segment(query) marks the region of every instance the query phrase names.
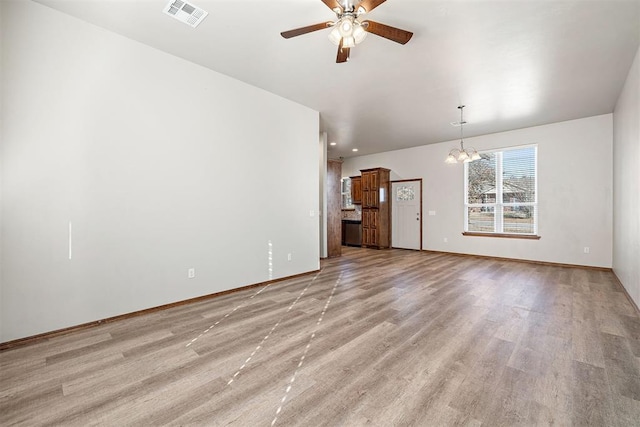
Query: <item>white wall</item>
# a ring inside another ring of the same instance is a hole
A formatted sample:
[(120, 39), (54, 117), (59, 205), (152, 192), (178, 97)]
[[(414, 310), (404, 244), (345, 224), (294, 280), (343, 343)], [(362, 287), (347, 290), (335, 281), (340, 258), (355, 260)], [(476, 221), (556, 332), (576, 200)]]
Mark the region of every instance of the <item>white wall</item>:
[[(423, 249), (430, 250), (602, 267), (611, 267), (612, 239), (612, 114), (465, 139), (465, 146), (485, 150), (538, 143), (539, 230), (540, 240), (531, 240), (462, 236), (464, 225), (464, 173), (462, 164), (450, 165), (443, 162), (451, 147), (459, 146), (459, 140), (372, 155), (346, 159), (343, 165), (343, 176), (359, 174), (360, 169), (380, 166), (392, 169), (392, 179), (423, 178)], [(585, 245), (590, 247), (590, 254), (583, 253)], [(436, 216), (429, 216), (427, 211), (436, 211)], [(469, 131), (474, 124), (468, 124)]]
[[(5, 107), (5, 102), (3, 97), (4, 89), (3, 79), (4, 61), (4, 37), (0, 37), (0, 309), (2, 308), (3, 304), (2, 277), (2, 267), (3, 263), (2, 250), (2, 246), (1, 242), (3, 241), (2, 228), (2, 211), (1, 207), (3, 203), (3, 194), (2, 190), (3, 186), (2, 179), (3, 181), (3, 161), (2, 163), (3, 156), (2, 149), (3, 135), (2, 133), (4, 116), (3, 112)], [(1, 340), (1, 332), (3, 329), (3, 317), (0, 312), (0, 342)], [(0, 3), (0, 25), (2, 24), (3, 9)], [(0, 27), (0, 36), (2, 35)]]
[(613, 116), (613, 180), (614, 186), (613, 209), (614, 213), (613, 250), (613, 268), (615, 273), (637, 305), (640, 306), (640, 154), (640, 49), (639, 49), (615, 108)]
[[(319, 113), (284, 99), (83, 22), (33, 2), (2, 1), (2, 211), (1, 342), (285, 276), (319, 269), (318, 190), (318, 154)], [(73, 258), (68, 260), (68, 222), (73, 222)], [(272, 272), (269, 271), (268, 242), (273, 244)], [(187, 280), (187, 268), (196, 267), (196, 278)]]

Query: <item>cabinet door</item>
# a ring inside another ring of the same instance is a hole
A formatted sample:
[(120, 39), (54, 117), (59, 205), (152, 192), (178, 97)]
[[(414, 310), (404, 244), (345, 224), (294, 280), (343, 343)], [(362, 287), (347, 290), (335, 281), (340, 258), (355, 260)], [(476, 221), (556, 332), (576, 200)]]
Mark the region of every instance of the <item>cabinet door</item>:
[(379, 233), (378, 230), (374, 229), (370, 229), (369, 242), (370, 242), (369, 245), (374, 246), (378, 246), (378, 237)]
[(371, 172), (362, 172), (362, 183), (361, 181), (363, 191), (366, 191), (371, 189)]
[(351, 191), (352, 203), (355, 204), (361, 204), (362, 202), (362, 184), (361, 177), (351, 177)]
[(363, 210), (362, 215), (362, 225), (363, 229), (365, 228), (369, 228), (370, 226), (370, 214), (369, 210)]
[(379, 228), (379, 214), (378, 210), (371, 210), (369, 213), (369, 227), (373, 229), (375, 229)]
[(368, 205), (369, 207), (378, 208), (379, 206), (379, 190), (370, 190), (368, 196)]
[(371, 238), (370, 240), (371, 234), (371, 230), (363, 227), (362, 232), (362, 245), (370, 245), (371, 243)]
[(370, 181), (369, 186), (370, 184), (370, 190), (377, 190), (379, 187), (379, 172), (375, 171), (376, 172), (370, 172)]

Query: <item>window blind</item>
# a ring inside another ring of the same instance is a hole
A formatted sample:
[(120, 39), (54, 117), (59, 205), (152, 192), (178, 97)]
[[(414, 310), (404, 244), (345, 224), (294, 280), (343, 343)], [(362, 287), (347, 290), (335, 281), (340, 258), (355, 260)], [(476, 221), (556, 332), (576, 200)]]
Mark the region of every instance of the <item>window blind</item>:
[(537, 194), (537, 145), (484, 152), (480, 153), (481, 159), (465, 164), (465, 231), (470, 232), (490, 233), (523, 234), (532, 235), (537, 234), (538, 221)]

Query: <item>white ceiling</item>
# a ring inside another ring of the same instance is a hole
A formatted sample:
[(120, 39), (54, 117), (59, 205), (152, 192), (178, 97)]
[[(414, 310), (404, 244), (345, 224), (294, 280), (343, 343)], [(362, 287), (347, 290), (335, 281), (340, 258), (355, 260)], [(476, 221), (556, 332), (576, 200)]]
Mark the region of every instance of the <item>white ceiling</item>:
[(458, 104), (465, 103), (465, 136), (481, 135), (612, 112), (640, 42), (640, 0), (589, 0), (567, 1), (535, 0), (389, 0), (364, 17), (413, 32), (413, 38), (404, 46), (370, 34), (363, 43), (352, 49), (349, 63), (335, 64), (336, 47), (327, 40), (328, 29), (285, 40), (279, 32), (334, 19), (336, 15), (319, 0), (192, 0), (210, 14), (195, 30), (161, 12), (167, 0), (37, 0), (39, 2), (99, 26), (297, 102), (320, 112), (322, 129), (337, 146), (329, 148), (331, 157), (360, 155), (457, 139), (460, 131), (449, 124), (459, 120)]

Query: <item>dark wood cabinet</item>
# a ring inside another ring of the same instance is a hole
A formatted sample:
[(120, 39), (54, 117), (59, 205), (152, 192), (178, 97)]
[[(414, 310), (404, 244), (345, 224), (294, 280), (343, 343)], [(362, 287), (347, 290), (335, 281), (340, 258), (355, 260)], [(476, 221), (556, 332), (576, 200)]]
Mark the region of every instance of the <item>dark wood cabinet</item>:
[[(380, 208), (380, 186), (381, 172), (383, 176), (385, 169), (377, 168), (377, 169), (362, 171), (362, 208)], [(388, 183), (388, 169), (386, 182)]]
[(351, 181), (351, 194), (352, 204), (362, 204), (362, 183), (361, 176), (354, 176), (350, 177)]
[(371, 169), (367, 170), (361, 170), (362, 176), (361, 174), (362, 184), (362, 190), (367, 191), (376, 190), (378, 187), (379, 178), (378, 176), (377, 169)]
[(390, 238), (391, 234), (390, 230), (391, 224), (389, 200), (390, 184), (390, 170), (383, 168), (361, 170), (362, 210), (362, 246), (380, 249), (390, 247)]

